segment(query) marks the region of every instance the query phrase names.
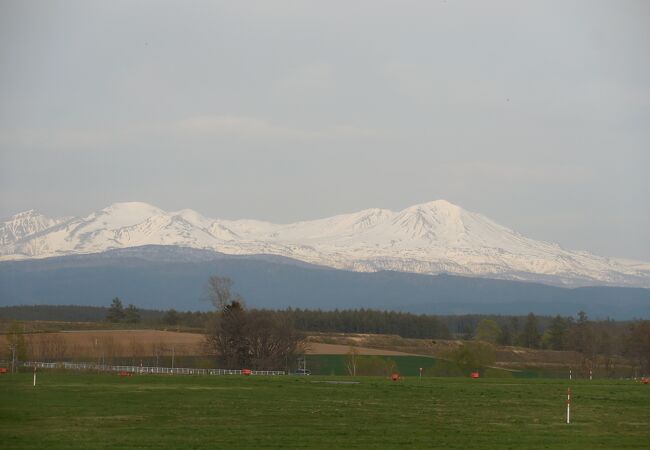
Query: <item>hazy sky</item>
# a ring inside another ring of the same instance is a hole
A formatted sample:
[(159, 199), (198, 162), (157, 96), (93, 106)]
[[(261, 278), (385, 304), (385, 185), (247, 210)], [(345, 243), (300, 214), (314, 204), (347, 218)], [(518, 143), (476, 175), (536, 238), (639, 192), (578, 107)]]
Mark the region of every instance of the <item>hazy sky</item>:
[(0, 217), (33, 207), (49, 215), (82, 215), (117, 201), (146, 201), (168, 210), (191, 208), (213, 218), (253, 218), (282, 222), (316, 218), (373, 207), (394, 209), (442, 198), (483, 214), (530, 237), (558, 242), (567, 248), (650, 261), (650, 1), (433, 1), (415, 2), (293, 1), (221, 1), (0, 1)]

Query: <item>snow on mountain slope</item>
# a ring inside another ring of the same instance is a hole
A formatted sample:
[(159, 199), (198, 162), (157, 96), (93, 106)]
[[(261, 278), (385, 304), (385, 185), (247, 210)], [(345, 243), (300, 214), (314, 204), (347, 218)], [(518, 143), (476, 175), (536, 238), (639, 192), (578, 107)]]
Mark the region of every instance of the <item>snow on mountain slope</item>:
[(19, 240), (50, 228), (66, 220), (62, 218), (49, 218), (41, 214), (34, 210), (29, 210), (18, 214), (5, 221), (0, 223), (0, 246), (9, 245)]
[(52, 219), (32, 217), (33, 212), (21, 213), (3, 224), (4, 236), (0, 249), (0, 259), (23, 259), (82, 253), (96, 253), (112, 249), (152, 245), (169, 245), (213, 250), (229, 254), (267, 254), (284, 256), (307, 262), (338, 268), (359, 271), (391, 270), (434, 274), (443, 272), (497, 278), (541, 281), (556, 284), (580, 285), (595, 284), (628, 285), (650, 287), (650, 264), (599, 257), (585, 252), (568, 251), (555, 244), (529, 239), (479, 214), (470, 212), (443, 200), (439, 200), (410, 207), (398, 212), (382, 209), (370, 209), (328, 218), (283, 225), (251, 220), (211, 220), (192, 210), (167, 212), (146, 203), (117, 203), (84, 217), (60, 222), (47, 222)]

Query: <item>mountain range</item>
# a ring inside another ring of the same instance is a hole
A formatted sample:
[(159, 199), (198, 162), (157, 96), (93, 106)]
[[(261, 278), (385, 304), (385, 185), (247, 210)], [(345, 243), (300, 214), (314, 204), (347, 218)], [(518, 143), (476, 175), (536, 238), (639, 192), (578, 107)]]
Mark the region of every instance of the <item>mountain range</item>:
[(325, 267), (361, 272), (391, 271), (424, 274), (447, 274), (508, 280), (532, 281), (561, 286), (588, 286), (592, 285), (650, 287), (650, 264), (599, 256), (583, 251), (570, 251), (556, 244), (528, 238), (480, 214), (468, 211), (444, 200), (438, 200), (395, 211), (384, 209), (369, 209), (322, 219), (285, 224), (277, 224), (254, 220), (228, 220), (208, 218), (190, 209), (168, 212), (147, 203), (137, 202), (116, 203), (82, 217), (49, 218), (33, 210), (20, 213), (0, 223), (0, 261), (30, 260), (62, 256), (101, 253), (111, 250), (154, 245), (208, 250), (228, 255), (274, 255)]
[(650, 317), (650, 289), (606, 286), (567, 288), (538, 283), (447, 275), (428, 275), (389, 271), (355, 272), (318, 266), (279, 256), (266, 255), (240, 256), (226, 255), (210, 250), (152, 245), (112, 250), (100, 253), (0, 262), (0, 306), (19, 305), (62, 305), (109, 306), (112, 298), (117, 297), (140, 308), (190, 310), (212, 310), (206, 296), (207, 279), (214, 274), (231, 278), (234, 282), (233, 289), (244, 297), (247, 306), (261, 308), (281, 308), (334, 309), (365, 308), (439, 314), (515, 314), (574, 315), (582, 309), (592, 318), (630, 319)]

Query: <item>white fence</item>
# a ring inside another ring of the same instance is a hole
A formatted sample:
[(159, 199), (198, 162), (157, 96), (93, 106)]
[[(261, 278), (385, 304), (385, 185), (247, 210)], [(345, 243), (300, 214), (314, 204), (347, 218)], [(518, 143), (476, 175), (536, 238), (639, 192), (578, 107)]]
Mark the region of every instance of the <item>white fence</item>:
[[(44, 369), (56, 369), (79, 370), (93, 371), (116, 372), (123, 372), (137, 374), (162, 374), (185, 375), (242, 375), (245, 370), (223, 369), (206, 369), (184, 368), (155, 367), (137, 366), (117, 366), (86, 363), (52, 362), (24, 362), (22, 366), (29, 367), (34, 367)], [(285, 375), (285, 371), (270, 371), (250, 370), (250, 375), (261, 376), (272, 376)]]

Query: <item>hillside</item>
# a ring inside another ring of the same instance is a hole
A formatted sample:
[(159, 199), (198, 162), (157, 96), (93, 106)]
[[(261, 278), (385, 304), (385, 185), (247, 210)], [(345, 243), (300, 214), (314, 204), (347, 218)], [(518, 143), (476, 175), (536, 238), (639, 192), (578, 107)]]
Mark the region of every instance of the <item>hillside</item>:
[(231, 277), (235, 281), (234, 289), (240, 293), (251, 307), (276, 309), (290, 307), (318, 309), (371, 308), (438, 314), (488, 313), (501, 314), (526, 314), (530, 312), (546, 315), (572, 315), (582, 309), (595, 319), (609, 317), (622, 319), (650, 317), (650, 289), (603, 287), (563, 288), (533, 283), (444, 275), (435, 276), (396, 272), (361, 273), (320, 267), (285, 258), (265, 256), (231, 256), (208, 251), (153, 246), (134, 249), (116, 250), (95, 255), (79, 255), (33, 260), (0, 262), (0, 306), (37, 304), (105, 306), (116, 296), (143, 309), (209, 310), (212, 306), (206, 301), (205, 288), (208, 277), (215, 274)]

